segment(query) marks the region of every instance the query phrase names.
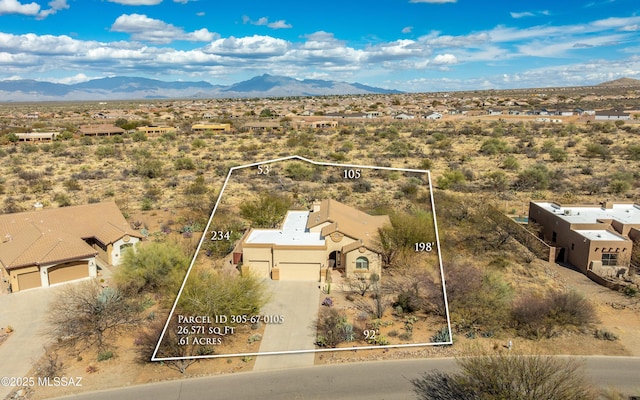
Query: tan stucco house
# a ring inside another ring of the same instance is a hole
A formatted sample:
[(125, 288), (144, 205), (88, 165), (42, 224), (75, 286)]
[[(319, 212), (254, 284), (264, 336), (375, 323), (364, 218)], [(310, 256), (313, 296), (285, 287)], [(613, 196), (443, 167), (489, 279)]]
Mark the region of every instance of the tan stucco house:
[(529, 209), (529, 221), (539, 224), (541, 228), (541, 238), (556, 248), (556, 261), (569, 263), (585, 273), (589, 271), (603, 277), (619, 276), (627, 274), (634, 240), (640, 240), (640, 204), (604, 202), (600, 205), (563, 205), (553, 202), (531, 202)]
[(98, 265), (118, 265), (124, 249), (135, 245), (142, 238), (129, 225), (115, 203), (107, 202), (93, 204), (0, 215), (0, 279), (8, 280), (14, 292), (40, 287), (45, 287), (66, 282), (97, 276)]
[(334, 200), (327, 199), (315, 204), (312, 211), (288, 211), (280, 229), (251, 229), (246, 232), (234, 250), (234, 262), (242, 265), (243, 270), (250, 271), (258, 276), (278, 280), (299, 280), (324, 282), (331, 269), (341, 270), (346, 278), (367, 278), (373, 273), (380, 275), (382, 268), (382, 259), (376, 248), (378, 229), (390, 222), (388, 215), (373, 216)]

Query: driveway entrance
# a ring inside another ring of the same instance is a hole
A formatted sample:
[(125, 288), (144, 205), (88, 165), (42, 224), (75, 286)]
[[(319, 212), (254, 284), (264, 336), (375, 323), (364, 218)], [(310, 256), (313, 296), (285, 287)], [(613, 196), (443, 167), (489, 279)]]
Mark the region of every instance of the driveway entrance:
[(270, 286), (272, 293), (271, 301), (263, 308), (262, 315), (282, 315), (285, 323), (279, 324), (268, 324), (265, 329), (260, 348), (260, 353), (271, 352), (293, 352), (289, 354), (265, 355), (258, 356), (255, 363), (254, 370), (280, 369), (310, 366), (314, 364), (314, 352), (292, 353), (297, 351), (314, 350), (316, 337), (316, 324), (320, 300), (320, 290), (317, 282), (291, 281), (277, 281), (265, 280)]

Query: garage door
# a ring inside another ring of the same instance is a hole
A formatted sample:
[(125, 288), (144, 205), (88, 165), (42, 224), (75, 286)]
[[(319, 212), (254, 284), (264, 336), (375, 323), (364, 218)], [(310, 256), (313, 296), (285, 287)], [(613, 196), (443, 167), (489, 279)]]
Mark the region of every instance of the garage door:
[(62, 264), (48, 269), (48, 276), (50, 285), (89, 277), (88, 263), (86, 261), (82, 262), (74, 262)]
[(301, 281), (313, 281), (318, 282), (320, 279), (320, 263), (284, 263), (282, 262), (278, 264), (280, 272), (280, 280)]
[(34, 272), (26, 273), (18, 275), (18, 285), (20, 291), (33, 288), (40, 287), (41, 283), (40, 272), (35, 270)]
[(261, 278), (269, 278), (270, 274), (269, 261), (249, 261), (248, 263), (249, 269), (254, 276)]

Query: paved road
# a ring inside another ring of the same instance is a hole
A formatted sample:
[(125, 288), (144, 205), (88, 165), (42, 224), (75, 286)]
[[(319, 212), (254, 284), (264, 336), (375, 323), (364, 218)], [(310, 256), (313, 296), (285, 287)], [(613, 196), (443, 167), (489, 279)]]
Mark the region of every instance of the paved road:
[[(44, 347), (49, 340), (44, 329), (46, 314), (50, 301), (61, 288), (60, 286), (36, 289), (0, 296), (0, 328), (5, 328), (9, 325), (14, 328), (14, 332), (0, 347), (0, 376), (15, 377), (27, 376), (32, 366), (33, 361), (39, 359), (43, 353)], [(5, 398), (10, 392), (12, 388), (0, 386), (0, 399)]]
[[(316, 331), (315, 327), (319, 305), (320, 307), (318, 282), (268, 281), (273, 294), (271, 301), (262, 310), (263, 315), (282, 315), (285, 323), (279, 324), (268, 324), (265, 329), (260, 348), (260, 353), (290, 351), (315, 350)], [(314, 362), (314, 353), (308, 353), (277, 355), (262, 355), (257, 357), (254, 367), (254, 371), (258, 371), (274, 369), (297, 368), (313, 366)]]
[[(425, 371), (436, 369), (447, 372), (455, 369), (455, 360), (450, 358), (442, 358), (328, 365), (286, 370), (252, 372), (159, 383), (91, 393), (69, 397), (65, 399), (84, 400), (138, 399), (171, 400), (200, 400), (207, 399), (226, 400), (265, 399), (269, 400), (290, 399), (302, 400), (313, 399), (352, 400), (405, 400), (415, 398), (410, 381)], [(612, 386), (631, 394), (640, 394), (640, 358), (612, 357), (586, 357), (587, 373), (595, 383), (603, 387)]]

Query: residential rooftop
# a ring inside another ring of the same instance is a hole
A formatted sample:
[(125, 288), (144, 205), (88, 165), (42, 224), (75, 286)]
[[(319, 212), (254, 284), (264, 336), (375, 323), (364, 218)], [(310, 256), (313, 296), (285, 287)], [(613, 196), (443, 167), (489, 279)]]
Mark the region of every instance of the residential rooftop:
[(613, 232), (605, 230), (575, 230), (575, 232), (586, 238), (591, 241), (619, 241), (623, 242), (627, 241), (627, 239)]
[(310, 212), (308, 211), (288, 211), (283, 224), (282, 229), (256, 229), (252, 230), (245, 243), (254, 244), (260, 244), (318, 246), (324, 246), (325, 242), (320, 232), (310, 232), (306, 227)]
[(608, 208), (601, 206), (578, 205), (562, 206), (556, 203), (548, 202), (535, 202), (533, 203), (556, 215), (560, 218), (570, 223), (575, 224), (594, 223), (600, 220), (615, 220), (625, 224), (640, 224), (640, 205), (628, 203), (619, 203), (613, 204)]

